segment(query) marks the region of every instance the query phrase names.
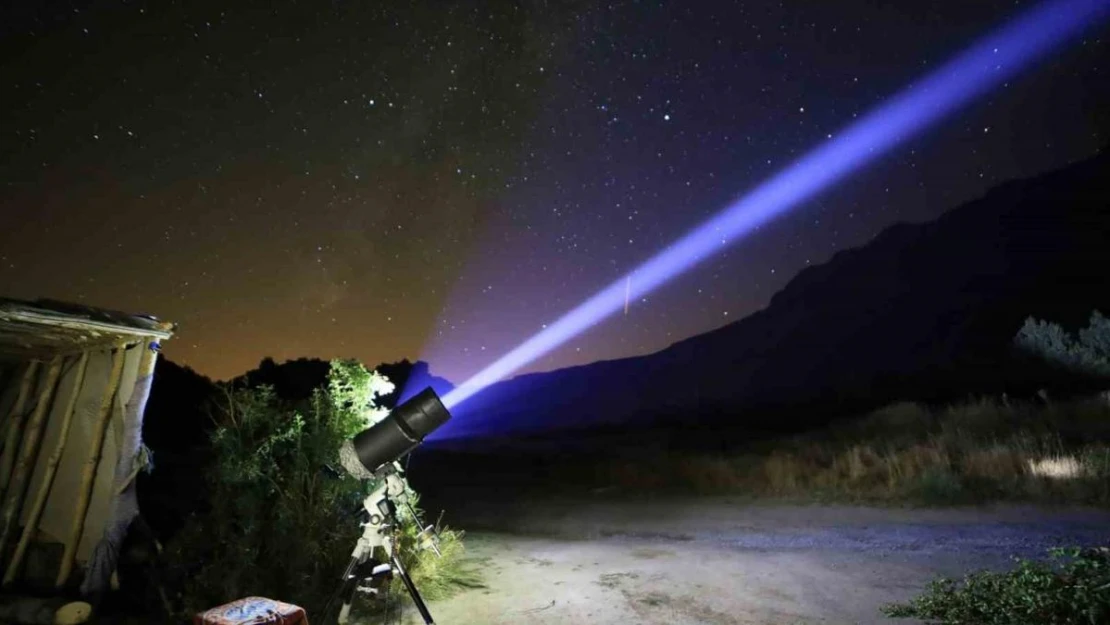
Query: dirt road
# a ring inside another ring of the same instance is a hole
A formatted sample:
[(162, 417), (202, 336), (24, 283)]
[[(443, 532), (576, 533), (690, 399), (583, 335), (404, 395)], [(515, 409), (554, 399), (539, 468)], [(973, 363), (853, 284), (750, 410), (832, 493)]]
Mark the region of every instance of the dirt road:
[[(468, 530), (468, 557), (485, 568), (487, 589), (473, 590), (429, 606), (440, 625), (492, 625), (525, 623), (537, 625), (607, 624), (669, 624), (910, 623), (886, 619), (877, 612), (880, 605), (912, 596), (937, 574), (957, 576), (973, 569), (1009, 566), (1011, 555), (1040, 556), (1053, 545), (1110, 543), (1110, 513), (1090, 510), (1057, 511), (1019, 506), (933, 510), (901, 510), (824, 506), (757, 505), (724, 499), (637, 502), (563, 501), (521, 502), (472, 508), (452, 523)], [(405, 623), (421, 623), (411, 604), (406, 610)]]

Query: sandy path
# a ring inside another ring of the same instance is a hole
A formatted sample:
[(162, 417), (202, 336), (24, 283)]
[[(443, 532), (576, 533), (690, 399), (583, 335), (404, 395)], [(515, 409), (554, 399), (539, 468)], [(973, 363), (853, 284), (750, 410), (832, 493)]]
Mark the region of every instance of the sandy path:
[[(670, 624), (909, 623), (882, 618), (877, 609), (881, 604), (908, 598), (936, 574), (958, 575), (975, 568), (1008, 566), (1011, 554), (1038, 556), (1054, 544), (1110, 544), (1110, 513), (1086, 510), (1057, 511), (1017, 506), (939, 510), (893, 510), (851, 507), (754, 505), (716, 499), (660, 502), (549, 501), (475, 507), (452, 523), (469, 529), (468, 556), (485, 567), (487, 588), (429, 604), (436, 622), (445, 625), (620, 623)], [(405, 623), (421, 623), (412, 607), (406, 609)]]

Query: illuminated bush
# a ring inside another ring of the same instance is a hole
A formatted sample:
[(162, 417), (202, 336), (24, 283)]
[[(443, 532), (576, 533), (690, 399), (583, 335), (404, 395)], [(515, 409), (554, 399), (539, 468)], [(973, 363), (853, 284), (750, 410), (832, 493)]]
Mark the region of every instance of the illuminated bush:
[[(339, 578), (361, 531), (355, 514), (364, 496), (377, 485), (327, 470), (336, 466), (339, 445), (387, 414), (376, 405), (377, 397), (393, 390), (388, 380), (352, 361), (333, 361), (326, 386), (316, 390), (306, 402), (283, 402), (271, 387), (225, 388), (225, 395), (212, 412), (218, 424), (212, 438), (213, 461), (206, 473), (209, 490), (208, 510), (190, 521), (168, 548), (171, 568), (182, 591), (178, 607), (185, 615), (253, 594), (299, 604), (317, 619), (339, 584)], [(461, 552), (461, 533), (443, 532), (444, 558), (434, 563), (423, 562), (435, 554), (411, 549), (418, 530), (407, 515), (402, 517), (401, 554), (412, 574), (435, 594), (469, 581), (458, 569)]]

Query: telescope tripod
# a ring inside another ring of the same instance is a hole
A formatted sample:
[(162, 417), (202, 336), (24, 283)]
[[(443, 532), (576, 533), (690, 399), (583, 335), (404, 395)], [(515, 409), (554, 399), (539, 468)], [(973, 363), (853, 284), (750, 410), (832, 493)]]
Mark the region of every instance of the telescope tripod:
[[(404, 483), (396, 473), (391, 471), (387, 474), (383, 483), (363, 500), (363, 508), (368, 517), (367, 522), (362, 524), (364, 532), (357, 542), (348, 565), (343, 573), (341, 590), (342, 602), (337, 621), (339, 625), (348, 624), (351, 605), (356, 592), (362, 590), (377, 594), (381, 592), (380, 586), (387, 584), (394, 574), (400, 577), (426, 625), (435, 624), (418, 590), (402, 564), (394, 548), (393, 533), (397, 526), (395, 505), (392, 498), (403, 495), (405, 488)], [(384, 551), (386, 562), (380, 563), (372, 559), (374, 550), (379, 547)], [(360, 586), (361, 582), (369, 580), (369, 587)]]

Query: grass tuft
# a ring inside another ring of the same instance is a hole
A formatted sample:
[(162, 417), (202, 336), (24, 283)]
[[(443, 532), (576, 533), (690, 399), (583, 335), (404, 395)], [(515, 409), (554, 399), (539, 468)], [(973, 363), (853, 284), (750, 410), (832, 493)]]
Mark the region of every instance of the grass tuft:
[[(464, 532), (447, 528), (439, 529), (439, 556), (427, 550), (420, 552), (420, 557), (413, 559), (408, 571), (414, 583), (426, 600), (436, 600), (449, 597), (463, 590), (470, 589), (485, 588), (480, 571), (466, 559), (463, 540)], [(393, 589), (395, 595), (405, 592), (398, 578)]]

